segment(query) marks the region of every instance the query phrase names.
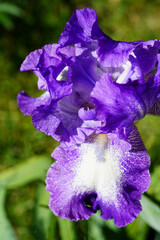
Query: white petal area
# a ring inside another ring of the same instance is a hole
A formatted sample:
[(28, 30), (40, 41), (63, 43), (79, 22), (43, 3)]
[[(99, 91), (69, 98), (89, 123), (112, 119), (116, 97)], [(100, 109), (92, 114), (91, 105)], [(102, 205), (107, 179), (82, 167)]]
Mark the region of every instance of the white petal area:
[(56, 80), (59, 81), (68, 81), (68, 71), (69, 67), (67, 65), (60, 73), (59, 75), (58, 75)]
[(124, 69), (124, 70), (120, 75), (116, 81), (116, 82), (120, 84), (124, 84), (128, 82), (128, 80), (131, 76), (132, 74), (132, 70), (131, 72), (132, 65), (130, 61), (127, 61), (125, 65), (124, 63), (122, 66)]
[(80, 149), (80, 160), (76, 170), (77, 174), (73, 181), (73, 188), (76, 188), (76, 186), (79, 186), (79, 192), (86, 192), (84, 191), (90, 192), (94, 191), (102, 198), (106, 200), (115, 201), (118, 190), (119, 191), (122, 173), (122, 171), (120, 168), (120, 164), (119, 160), (122, 158), (122, 154), (121, 150), (116, 147), (116, 145), (112, 145), (111, 141), (107, 137), (105, 134), (103, 135), (99, 135), (90, 139), (90, 142), (81, 144)]

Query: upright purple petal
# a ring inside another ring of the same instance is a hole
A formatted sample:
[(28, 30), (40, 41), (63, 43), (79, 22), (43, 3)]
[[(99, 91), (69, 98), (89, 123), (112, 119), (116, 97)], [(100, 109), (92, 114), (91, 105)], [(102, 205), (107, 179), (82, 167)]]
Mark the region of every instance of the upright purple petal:
[(97, 18), (96, 12), (92, 9), (88, 8), (84, 9), (79, 9), (73, 12), (73, 14), (71, 18), (66, 24), (65, 28), (61, 35), (59, 39), (59, 44), (64, 47), (65, 46), (74, 44), (79, 43), (83, 43), (92, 42), (93, 40), (94, 39), (105, 36), (105, 35), (101, 29), (99, 28)]

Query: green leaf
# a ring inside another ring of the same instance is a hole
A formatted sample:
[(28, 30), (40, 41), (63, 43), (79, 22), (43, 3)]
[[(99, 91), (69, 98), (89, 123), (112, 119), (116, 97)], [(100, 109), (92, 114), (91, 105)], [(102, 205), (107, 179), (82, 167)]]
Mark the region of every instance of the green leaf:
[(114, 224), (113, 220), (107, 220), (107, 221), (100, 217), (102, 216), (100, 216), (101, 214), (98, 210), (98, 212), (91, 217), (91, 219), (97, 224), (95, 225), (105, 226), (111, 230), (111, 231), (115, 232), (119, 232), (121, 230)]
[(14, 25), (13, 22), (9, 16), (5, 14), (0, 12), (0, 24), (4, 26), (2, 27), (4, 27), (8, 30), (9, 30), (13, 29)]
[(145, 196), (143, 194), (141, 202), (142, 204), (143, 209), (140, 215), (145, 222), (151, 227), (157, 231), (160, 232), (160, 207), (158, 206)]
[(123, 232), (124, 231), (118, 228), (118, 227), (114, 225), (113, 220), (107, 220), (107, 221), (100, 217), (101, 214), (99, 210), (98, 212), (91, 217), (88, 222), (88, 226), (89, 230), (88, 232), (89, 236), (89, 239), (94, 240), (105, 240), (120, 239), (124, 239), (125, 237)]
[(5, 186), (9, 189), (18, 188), (16, 187), (22, 186), (28, 183), (36, 180), (40, 180), (45, 178), (46, 172), (48, 169), (50, 165), (50, 159), (49, 157), (41, 156), (35, 156), (37, 157), (32, 157), (32, 158), (16, 166), (6, 170), (1, 173), (0, 178), (0, 185), (4, 185)]
[(154, 239), (155, 240), (160, 240), (160, 233), (156, 233), (156, 235)]
[(90, 219), (88, 226), (89, 225), (88, 229), (89, 227), (88, 235), (89, 233), (89, 239), (95, 240), (99, 239), (97, 240), (106, 240), (105, 236), (103, 235), (102, 226), (102, 225), (95, 223), (97, 222), (92, 219), (94, 218)]
[(58, 220), (60, 231), (61, 239), (64, 240), (73, 240), (75, 239), (75, 235), (74, 231), (73, 222), (69, 221), (70, 220), (62, 219), (58, 218)]
[(149, 227), (148, 226), (143, 220), (141, 217), (139, 217), (136, 219), (131, 223), (126, 226), (125, 231), (126, 229), (128, 236), (131, 238), (129, 239), (138, 240), (145, 240), (147, 236)]
[(9, 240), (16, 240), (17, 238), (14, 232), (10, 223), (7, 218), (4, 208), (5, 197), (6, 193), (6, 189), (4, 187), (0, 187), (0, 239)]
[(52, 239), (56, 239), (56, 234), (57, 230), (56, 225), (56, 218), (48, 207), (49, 206), (45, 207), (46, 203), (48, 204), (49, 196), (49, 192), (45, 190), (45, 185), (41, 183), (40, 183), (38, 187), (36, 197), (35, 212), (34, 216), (33, 233), (35, 237), (35, 239), (42, 240)]
[(147, 193), (153, 197), (157, 200), (160, 201), (160, 166), (156, 166), (153, 171), (151, 175), (151, 184), (147, 192)]
[(1, 12), (13, 15), (18, 17), (21, 16), (22, 12), (22, 10), (20, 8), (13, 4), (9, 3), (0, 3), (0, 12)]

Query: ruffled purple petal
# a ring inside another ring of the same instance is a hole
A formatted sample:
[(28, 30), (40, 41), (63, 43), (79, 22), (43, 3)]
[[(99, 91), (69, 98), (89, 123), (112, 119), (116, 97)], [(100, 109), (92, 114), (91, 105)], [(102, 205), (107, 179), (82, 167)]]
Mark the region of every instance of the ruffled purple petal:
[(158, 53), (160, 48), (160, 44), (159, 40), (148, 41), (144, 42), (140, 41), (128, 43), (126, 42), (115, 42), (115, 44), (109, 45), (105, 43), (105, 40), (99, 41), (98, 50), (98, 59), (103, 66), (106, 67), (106, 71), (110, 72), (112, 76), (113, 80), (114, 80), (118, 83), (122, 84), (126, 84), (129, 80), (134, 81), (136, 80), (141, 83), (145, 83), (149, 76), (155, 76), (157, 68), (156, 67)]
[[(45, 104), (38, 105), (31, 111), (25, 114), (31, 114), (34, 127), (41, 132), (45, 132), (48, 135), (50, 135), (58, 141), (67, 141), (67, 142), (71, 141), (76, 143), (80, 143), (84, 141), (87, 136), (94, 132), (96, 128), (101, 126), (101, 122), (96, 120), (95, 116), (94, 109), (89, 109), (82, 113), (82, 108), (80, 108), (81, 104), (83, 105), (83, 102), (79, 96), (75, 93), (72, 94), (61, 99), (57, 102), (51, 101), (49, 105)], [(29, 105), (28, 107), (26, 103), (26, 108), (28, 111)], [(74, 101), (76, 97), (77, 101)], [(25, 106), (22, 104), (23, 108)]]
[[(33, 124), (39, 131), (44, 132), (59, 141), (73, 141), (77, 143), (81, 143), (85, 140), (86, 136), (90, 135), (95, 130), (96, 126), (100, 127), (101, 123), (95, 117), (94, 106), (89, 97), (90, 93), (95, 85), (95, 81), (99, 80), (99, 77), (102, 72), (98, 65), (97, 60), (90, 55), (88, 56), (79, 56), (77, 61), (69, 67), (66, 66), (57, 77), (57, 80), (54, 79), (54, 68), (52, 67), (54, 60), (48, 56), (47, 51), (41, 55), (38, 65), (40, 70), (44, 68), (42, 72), (46, 82), (49, 90), (48, 94), (50, 95), (50, 101), (47, 105), (44, 100), (44, 102), (39, 103), (40, 100), (35, 98), (29, 98), (28, 102), (24, 101), (24, 97), (19, 98), (19, 104), (21, 109), (30, 109), (26, 114), (30, 114), (32, 116)], [(31, 109), (30, 105), (32, 105), (33, 101), (36, 103), (32, 107)], [(65, 80), (67, 77), (67, 81)]]
[(20, 109), (23, 113), (25, 115), (31, 115), (33, 111), (35, 111), (37, 107), (47, 105), (49, 105), (51, 100), (49, 92), (46, 92), (39, 97), (37, 98), (31, 97), (27, 95), (24, 91), (23, 91), (19, 93), (17, 97), (17, 102)]
[(84, 9), (79, 9), (73, 12), (73, 14), (71, 18), (67, 23), (64, 30), (61, 35), (59, 39), (59, 44), (64, 47), (65, 46), (74, 44), (78, 43), (82, 43), (84, 44), (93, 42), (93, 39), (98, 39), (96, 38), (104, 37), (105, 35), (101, 29), (99, 28), (97, 18), (96, 12), (92, 9), (88, 8)]
[(48, 44), (50, 45), (46, 45), (41, 49), (39, 49), (29, 54), (24, 61), (21, 66), (21, 71), (26, 71), (30, 70), (34, 72), (38, 77), (38, 85), (39, 89), (44, 90), (46, 90), (50, 92), (52, 99), (56, 100), (71, 93), (72, 89), (72, 84), (69, 78), (69, 77), (65, 79), (65, 82), (62, 78), (62, 81), (57, 81), (56, 79), (66, 66), (73, 63), (74, 59), (75, 52), (73, 47), (67, 47), (61, 50), (59, 44)]
[[(50, 199), (49, 206), (53, 213), (59, 217), (77, 221), (78, 220), (88, 219), (95, 212), (100, 209), (102, 218), (107, 219), (114, 219), (115, 224), (119, 227), (123, 227), (132, 222), (139, 214), (142, 208), (140, 203), (141, 195), (149, 187), (150, 179), (148, 168), (150, 163), (149, 158), (137, 129), (134, 127), (128, 139), (128, 143), (120, 139), (115, 141), (115, 137), (110, 134), (108, 139), (106, 135), (93, 135), (80, 145), (62, 144), (54, 151), (53, 156), (58, 162), (53, 163), (47, 174), (46, 182), (47, 186), (46, 188), (50, 193)], [(126, 145), (125, 149), (120, 146)]]
[(131, 53), (138, 43), (139, 42), (130, 42), (132, 43), (124, 42), (114, 41), (112, 40), (108, 41), (108, 39), (102, 39), (104, 40), (99, 40), (98, 47), (97, 51), (98, 59), (103, 66), (106, 67), (118, 67), (124, 64), (128, 59), (130, 53)]
[(157, 40), (153, 40), (140, 43), (134, 50), (134, 57), (136, 58), (137, 64), (140, 68), (143, 73), (146, 74), (151, 73), (154, 68), (156, 64), (157, 60), (157, 55), (160, 49), (160, 44), (159, 40), (155, 39)]
[(96, 84), (91, 94), (91, 98), (95, 106), (96, 115), (97, 119), (101, 120), (104, 124), (103, 125), (103, 129), (104, 133), (115, 131), (117, 128), (121, 129), (126, 128), (132, 126), (133, 122), (137, 120), (142, 118), (145, 114), (145, 105), (141, 98), (133, 86), (127, 85), (122, 85), (112, 81), (109, 74), (104, 74), (101, 78)]

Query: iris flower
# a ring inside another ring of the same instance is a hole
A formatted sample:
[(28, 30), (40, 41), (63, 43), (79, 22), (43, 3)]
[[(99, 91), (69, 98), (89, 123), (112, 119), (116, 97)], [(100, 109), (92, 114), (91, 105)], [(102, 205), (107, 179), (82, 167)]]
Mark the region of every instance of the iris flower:
[(147, 114), (160, 115), (160, 40), (126, 42), (113, 40), (104, 33), (99, 27), (95, 11), (89, 8), (76, 10), (67, 23), (64, 30), (60, 36), (58, 44), (47, 45), (29, 54), (22, 64), (21, 71), (31, 70), (38, 76), (38, 89), (46, 91), (39, 98), (29, 97), (24, 91), (18, 94), (18, 104), (24, 115), (31, 115), (34, 127), (50, 136), (61, 143), (53, 152), (52, 157), (56, 160), (48, 171), (46, 181), (46, 188), (50, 193), (49, 207), (56, 216), (76, 221), (87, 219), (99, 209), (101, 213), (101, 217), (107, 220), (114, 219), (114, 223), (119, 227), (123, 227), (132, 222), (138, 215), (142, 209), (140, 202), (141, 196), (148, 188), (150, 184), (150, 177), (149, 173), (150, 159), (136, 127), (134, 123), (142, 118)]

